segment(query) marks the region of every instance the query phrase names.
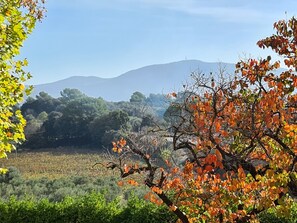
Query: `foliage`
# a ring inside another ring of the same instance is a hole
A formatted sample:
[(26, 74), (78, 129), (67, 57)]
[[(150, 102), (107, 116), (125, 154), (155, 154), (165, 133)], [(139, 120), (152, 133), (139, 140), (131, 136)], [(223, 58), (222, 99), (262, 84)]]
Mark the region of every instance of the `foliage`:
[(154, 204), (150, 203), (148, 203), (142, 199), (140, 199), (134, 196), (133, 196), (128, 200), (127, 204), (127, 208), (124, 209), (121, 213), (116, 220), (116, 222), (127, 223), (135, 223), (144, 222), (155, 223), (176, 222), (176, 217), (171, 213), (169, 213), (165, 206), (158, 206)]
[(61, 93), (61, 97), (62, 95), (61, 99), (62, 103), (66, 103), (72, 100), (78, 99), (86, 97), (86, 95), (82, 93), (82, 92), (77, 89), (73, 89), (68, 88), (64, 89)]
[(60, 100), (54, 98), (49, 95), (45, 92), (40, 92), (37, 96), (36, 94), (36, 99), (30, 97), (25, 101), (27, 102), (23, 104), (21, 108), (22, 113), (25, 117), (30, 114), (36, 117), (41, 113), (44, 112), (49, 113), (52, 111), (56, 110), (58, 106), (62, 105), (61, 104)]
[(147, 105), (154, 108), (156, 115), (159, 118), (163, 118), (163, 116), (170, 103), (169, 102), (168, 98), (161, 94), (153, 94), (151, 93), (146, 99), (146, 101)]
[[(42, 19), (42, 10), (38, 2), (34, 0), (25, 1), (13, 0), (2, 0), (0, 3), (0, 115), (0, 158), (5, 158), (9, 152), (15, 148), (15, 143), (20, 143), (24, 138), (24, 132), (25, 120), (19, 110), (14, 107), (23, 100), (25, 94), (29, 93), (31, 89), (25, 89), (23, 82), (32, 76), (22, 69), (28, 64), (28, 60), (18, 60), (15, 58), (19, 53), (24, 41), (33, 30), (37, 19)], [(0, 167), (0, 172), (4, 172), (4, 169)]]
[[(58, 136), (63, 136), (63, 138), (69, 141), (79, 138), (81, 141), (85, 140), (86, 142), (90, 140), (88, 129), (88, 124), (97, 117), (102, 115), (106, 113), (106, 108), (105, 103), (102, 99), (98, 99), (85, 96), (85, 97), (78, 98), (70, 100), (66, 103), (64, 108), (61, 111), (63, 114), (59, 120), (59, 124), (58, 124), (56, 129)], [(77, 141), (74, 142), (78, 143)]]
[(107, 223), (130, 222), (128, 223), (139, 222), (147, 223), (156, 222), (170, 222), (172, 215), (162, 207), (157, 207), (137, 198), (133, 197), (128, 201), (128, 205), (123, 206), (118, 198), (110, 202), (107, 202), (102, 194), (92, 193), (87, 195), (75, 198), (69, 197), (58, 203), (50, 202), (45, 198), (38, 202), (27, 199), (19, 201), (12, 197), (8, 202), (0, 201), (0, 222), (12, 223), (17, 222), (23, 222), (48, 223), (52, 222), (63, 223), (75, 223), (82, 222), (86, 223), (101, 222)]
[[(161, 101), (164, 100), (163, 95), (155, 95), (151, 94), (146, 100), (144, 94), (141, 100), (130, 102), (107, 102), (100, 98), (89, 97), (78, 90), (66, 88), (61, 93), (61, 97), (54, 98), (44, 92), (40, 92), (35, 98), (29, 97), (25, 103), (21, 107), (22, 113), (26, 119), (27, 123), (25, 131), (27, 141), (23, 144), (23, 148), (37, 149), (47, 147), (72, 146), (90, 146), (103, 147), (110, 146), (112, 141), (116, 139), (120, 136), (119, 131), (124, 130), (131, 130), (136, 132), (141, 130), (141, 128), (149, 126), (154, 122), (160, 122), (159, 117), (163, 115), (162, 111), (165, 111), (167, 105)], [(137, 95), (143, 95), (139, 92), (134, 94)]]
[(133, 93), (130, 99), (130, 102), (135, 103), (141, 103), (145, 101), (146, 99), (145, 95), (144, 95), (140, 92), (137, 91)]
[[(73, 222), (88, 222), (87, 217), (90, 222), (97, 222), (101, 219), (96, 213), (101, 211), (101, 207), (104, 205), (108, 214), (104, 219), (113, 219), (112, 222), (172, 222), (176, 222), (175, 218), (165, 207), (146, 202), (140, 198), (144, 192), (137, 196), (131, 195), (131, 191), (136, 192), (141, 188), (133, 188), (123, 191), (123, 188), (117, 188), (116, 183), (117, 179), (113, 177), (104, 178), (84, 177), (76, 176), (52, 180), (45, 178), (26, 180), (22, 178), (19, 171), (15, 168), (9, 168), (9, 171), (4, 175), (0, 176), (1, 193), (0, 210), (1, 214), (0, 219), (1, 222), (15, 222), (15, 218), (23, 220), (20, 222), (56, 222), (56, 219), (62, 219), (59, 221), (64, 222), (68, 219), (81, 219), (81, 221), (73, 220)], [(276, 215), (275, 209), (271, 209), (268, 213), (261, 214), (260, 218), (262, 223), (271, 222), (277, 222), (294, 223), (297, 215), (297, 204), (294, 202), (291, 212), (290, 218), (281, 218)], [(86, 210), (78, 210), (79, 207)], [(77, 217), (71, 218), (71, 214)]]
[(110, 175), (104, 175), (95, 177), (74, 175), (51, 179), (46, 177), (25, 179), (21, 175), (19, 170), (14, 167), (9, 167), (7, 173), (0, 176), (0, 195), (2, 200), (8, 200), (12, 197), (18, 200), (30, 199), (35, 200), (47, 199), (51, 202), (60, 202), (64, 199), (69, 196), (73, 198), (84, 196), (94, 192), (103, 194), (105, 199), (109, 202), (120, 196), (125, 201), (131, 197), (131, 193), (133, 190), (134, 196), (143, 197), (146, 192), (145, 188), (139, 188), (136, 190), (130, 186), (124, 187), (119, 187), (117, 182), (120, 178)]
[[(120, 199), (115, 199), (109, 202), (105, 200), (104, 195), (97, 193), (92, 193), (83, 196), (74, 198), (68, 197), (60, 202), (51, 202), (45, 198), (38, 201), (28, 199), (18, 200), (13, 197), (6, 201), (0, 201), (0, 221), (8, 223), (21, 222), (36, 222), (34, 223), (59, 222), (63, 223), (66, 222), (72, 223), (83, 222), (93, 222), (116, 223), (120, 222), (127, 223), (137, 223), (141, 222), (146, 223), (165, 223), (176, 222), (176, 218), (163, 206), (158, 206), (147, 202), (132, 195), (127, 202), (127, 204), (123, 204)], [(261, 216), (261, 222), (266, 223), (268, 222), (273, 223), (281, 222), (288, 223), (296, 223), (296, 208), (295, 210), (295, 218), (292, 214), (291, 220), (282, 219), (272, 214)]]
[[(296, 129), (297, 95), (297, 76), (295, 72), (297, 68), (297, 19), (292, 19), (275, 23), (276, 34), (258, 42), (260, 48), (270, 48), (283, 57), (288, 69), (277, 74), (277, 69), (281, 66), (279, 61), (273, 62), (270, 55), (265, 59), (249, 59), (236, 64), (236, 76), (228, 80), (220, 73), (220, 78), (208, 77), (198, 74), (193, 75), (194, 81), (193, 87), (185, 90), (184, 99), (181, 103), (177, 102), (178, 109), (173, 109), (173, 113), (176, 117), (172, 122), (170, 131), (159, 132), (172, 142), (174, 151), (186, 150), (190, 155), (183, 166), (177, 166), (173, 159), (166, 160), (167, 165), (161, 166), (154, 158), (154, 153), (161, 150), (163, 144), (156, 133), (142, 135), (132, 134), (113, 143), (113, 151), (118, 153), (119, 162), (112, 161), (106, 164), (107, 168), (120, 170), (122, 179), (137, 173), (143, 174), (145, 185), (149, 187), (154, 194), (147, 195), (149, 199), (156, 203), (164, 203), (176, 214), (180, 222), (259, 222), (259, 213), (273, 209), (278, 217), (288, 219), (290, 215), (290, 208), (297, 193), (297, 133)], [(128, 156), (137, 156), (141, 162), (129, 163), (124, 159)], [(134, 180), (127, 180), (131, 185), (139, 185)], [(177, 93), (172, 93), (172, 98), (176, 97)], [(151, 144), (145, 143), (150, 138)]]
[(28, 124), (26, 128), (27, 140), (23, 147), (40, 148), (47, 146), (56, 146), (83, 145), (92, 144), (88, 125), (95, 119), (107, 113), (106, 103), (103, 99), (97, 98), (89, 97), (76, 89), (64, 89), (61, 93), (61, 97), (57, 98), (53, 98), (44, 92), (40, 92), (36, 97), (36, 99), (30, 98), (22, 105), (21, 109), (27, 120)]
[(297, 202), (293, 203), (290, 209), (290, 215), (285, 217), (281, 215), (280, 216), (278, 212), (281, 211), (276, 208), (271, 208), (264, 212), (259, 215), (260, 222), (263, 223), (296, 223), (297, 221)]
[(99, 145), (109, 146), (111, 141), (113, 141), (117, 136), (117, 131), (123, 129), (127, 128), (127, 124), (129, 120), (129, 117), (127, 113), (120, 110), (116, 110), (118, 111), (112, 111), (107, 114), (97, 118), (92, 121), (89, 125), (89, 127), (90, 133), (94, 142), (94, 144)]

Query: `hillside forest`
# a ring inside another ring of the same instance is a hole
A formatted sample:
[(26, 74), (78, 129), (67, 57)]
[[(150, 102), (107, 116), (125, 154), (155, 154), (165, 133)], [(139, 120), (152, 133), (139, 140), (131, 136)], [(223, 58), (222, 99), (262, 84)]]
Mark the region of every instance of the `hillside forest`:
[(147, 97), (140, 92), (134, 92), (129, 101), (115, 102), (108, 102), (101, 98), (96, 98), (90, 97), (75, 89), (64, 89), (61, 93), (61, 97), (53, 98), (45, 92), (40, 92), (35, 98), (29, 97), (20, 109), (27, 122), (25, 129), (26, 141), (21, 148), (26, 148), (35, 149), (66, 146), (79, 146), (90, 147), (101, 151), (105, 148), (112, 148), (111, 142), (120, 139), (121, 133), (126, 131), (136, 132), (140, 132), (156, 125), (165, 126), (169, 124), (164, 120), (170, 120), (163, 117), (166, 112), (170, 102), (169, 98), (160, 94), (151, 94)]

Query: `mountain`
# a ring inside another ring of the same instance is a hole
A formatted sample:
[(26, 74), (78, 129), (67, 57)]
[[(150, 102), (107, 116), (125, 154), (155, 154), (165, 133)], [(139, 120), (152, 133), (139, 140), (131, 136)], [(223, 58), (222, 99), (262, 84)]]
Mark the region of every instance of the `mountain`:
[(103, 78), (92, 76), (87, 77), (85, 76), (75, 76), (62, 80), (47, 84), (35, 85), (32, 97), (42, 91), (46, 92), (54, 97), (59, 97), (62, 90), (66, 88), (74, 88), (78, 89), (89, 96), (96, 97), (101, 97), (108, 101), (116, 101), (129, 100), (134, 91), (139, 91), (146, 95), (153, 93), (161, 93), (165, 94), (182, 89), (182, 85), (190, 81), (191, 81), (190, 76), (192, 72), (201, 72), (207, 75), (211, 73), (217, 73), (221, 65), (229, 73), (233, 73), (235, 68), (234, 64), (222, 63), (210, 63), (197, 60), (185, 60), (182, 61), (164, 64), (152, 65), (129, 71), (119, 76), (112, 78)]

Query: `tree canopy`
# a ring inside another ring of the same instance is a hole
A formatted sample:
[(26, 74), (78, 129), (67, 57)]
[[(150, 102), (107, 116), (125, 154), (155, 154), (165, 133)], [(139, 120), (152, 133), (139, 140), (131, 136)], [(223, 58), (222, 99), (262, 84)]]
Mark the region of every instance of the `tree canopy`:
[(140, 92), (137, 91), (133, 93), (130, 99), (130, 102), (139, 103), (144, 102), (146, 98), (145, 95), (144, 95)]
[(25, 130), (26, 138), (26, 142), (22, 144), (22, 148), (33, 149), (37, 149), (46, 147), (73, 146), (78, 146), (95, 147), (99, 150), (106, 146), (110, 146), (113, 139), (119, 137), (119, 132), (124, 129), (134, 132), (147, 128), (156, 122), (161, 122), (160, 119), (166, 109), (166, 105), (164, 102), (165, 97), (161, 95), (154, 95), (154, 102), (139, 101), (137, 102), (108, 102), (100, 98), (89, 97), (77, 89), (67, 88), (61, 91), (61, 97), (55, 98), (44, 92), (40, 92), (35, 98), (29, 96), (25, 103), (21, 105), (21, 110), (27, 122)]
[[(14, 149), (14, 145), (24, 140), (24, 127), (26, 122), (21, 113), (22, 112), (14, 107), (23, 100), (24, 95), (29, 93), (31, 89), (25, 89), (23, 82), (32, 76), (22, 68), (28, 64), (28, 60), (19, 60), (15, 58), (19, 53), (24, 41), (33, 30), (37, 20), (42, 18), (43, 9), (40, 3), (34, 0), (2, 0), (0, 3), (0, 115), (0, 158), (6, 157), (8, 152)], [(0, 168), (0, 172), (6, 171), (4, 169)]]

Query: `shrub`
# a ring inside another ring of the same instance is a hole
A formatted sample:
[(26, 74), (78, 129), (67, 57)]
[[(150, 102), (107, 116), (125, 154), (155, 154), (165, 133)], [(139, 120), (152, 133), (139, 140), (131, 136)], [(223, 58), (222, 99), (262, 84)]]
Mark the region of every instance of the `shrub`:
[(172, 222), (174, 218), (171, 213), (161, 206), (157, 206), (135, 197), (130, 198), (125, 207), (121, 204), (120, 199), (115, 199), (111, 202), (107, 202), (103, 194), (97, 193), (94, 193), (83, 196), (74, 198), (68, 197), (61, 202), (51, 202), (47, 199), (44, 199), (38, 202), (28, 199), (20, 201), (13, 197), (7, 201), (0, 201), (0, 222), (11, 223), (19, 222), (26, 223), (48, 223), (52, 222), (59, 223), (115, 223), (121, 222), (125, 223), (136, 223), (140, 222), (145, 223), (153, 223)]
[(264, 212), (259, 215), (260, 221), (262, 223), (297, 223), (297, 202), (294, 202), (291, 207), (286, 209), (287, 210), (282, 210), (275, 208), (268, 209), (268, 210)]

